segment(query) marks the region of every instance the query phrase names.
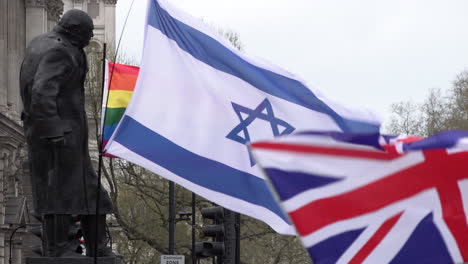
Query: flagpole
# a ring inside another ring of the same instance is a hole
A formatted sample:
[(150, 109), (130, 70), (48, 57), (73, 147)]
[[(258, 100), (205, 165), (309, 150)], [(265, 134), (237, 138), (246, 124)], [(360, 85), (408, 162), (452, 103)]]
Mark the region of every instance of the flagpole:
[[(98, 220), (100, 212), (100, 208), (99, 204), (100, 198), (101, 180), (102, 168), (103, 154), (102, 139), (103, 141), (104, 128), (102, 128), (101, 134), (98, 143), (99, 160), (98, 161), (98, 178), (96, 196), (96, 212), (95, 216), (96, 220), (95, 226), (95, 230), (94, 253), (94, 263), (97, 264), (98, 246), (99, 222)], [(105, 83), (106, 60), (107, 44), (108, 43), (104, 43), (103, 47), (102, 64), (102, 87), (101, 91), (102, 97), (104, 97)], [(105, 118), (104, 121), (105, 123)]]
[[(103, 120), (104, 124), (101, 129), (101, 133), (98, 137), (98, 150), (99, 154), (98, 167), (98, 177), (96, 201), (96, 222), (95, 233), (97, 238), (99, 228), (98, 222), (99, 224), (98, 218), (100, 211), (99, 201), (100, 199), (101, 179), (103, 158), (104, 150), (102, 145), (104, 136), (104, 128), (107, 111), (107, 104), (100, 118)], [(103, 46), (102, 67), (102, 78), (101, 101), (101, 106), (104, 105), (105, 78), (106, 68), (106, 61), (107, 45), (105, 42)], [(131, 4), (125, 19), (119, 39), (115, 52), (114, 57), (113, 63), (117, 62), (116, 61), (121, 42), (126, 25), (131, 11), (135, 0), (132, 0)], [(95, 244), (94, 253), (94, 263), (97, 264), (98, 243), (96, 238)], [(109, 78), (109, 89), (110, 87), (115, 67), (114, 63)], [(108, 90), (106, 97), (106, 105), (108, 100), (109, 94)]]

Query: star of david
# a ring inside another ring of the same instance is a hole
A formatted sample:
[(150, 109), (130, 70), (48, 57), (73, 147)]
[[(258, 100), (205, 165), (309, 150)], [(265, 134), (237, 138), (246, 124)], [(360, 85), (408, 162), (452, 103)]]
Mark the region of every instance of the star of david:
[[(260, 119), (269, 122), (274, 136), (286, 135), (292, 133), (295, 129), (295, 128), (283, 120), (275, 117), (271, 103), (265, 98), (255, 109), (250, 109), (232, 102), (233, 108), (241, 122), (225, 137), (237, 142), (245, 145), (249, 143), (251, 139), (248, 128), (250, 124), (257, 119)], [(255, 166), (255, 162), (249, 149), (248, 149), (251, 166)], [(243, 119), (242, 113), (248, 115)]]

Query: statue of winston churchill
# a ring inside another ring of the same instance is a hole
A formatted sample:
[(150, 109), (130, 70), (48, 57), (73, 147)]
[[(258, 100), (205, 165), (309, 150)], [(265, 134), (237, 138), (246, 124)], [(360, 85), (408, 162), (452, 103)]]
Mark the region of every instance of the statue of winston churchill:
[[(86, 56), (83, 50), (93, 36), (94, 22), (85, 12), (74, 9), (65, 13), (53, 31), (34, 38), (28, 46), (20, 71), (20, 88), (24, 108), (22, 117), (28, 146), (35, 214), (42, 218), (43, 256), (54, 257), (79, 257), (69, 239), (69, 232), (73, 216), (79, 216), (81, 227), (85, 241), (87, 256), (94, 256), (96, 239), (98, 244), (98, 256), (113, 256), (112, 250), (107, 246), (105, 215), (112, 212), (112, 205), (106, 190), (100, 189), (100, 215), (96, 216), (97, 178), (90, 159), (88, 147), (88, 129), (85, 105), (84, 83), (88, 68)], [(95, 228), (98, 223), (100, 232), (96, 235)]]

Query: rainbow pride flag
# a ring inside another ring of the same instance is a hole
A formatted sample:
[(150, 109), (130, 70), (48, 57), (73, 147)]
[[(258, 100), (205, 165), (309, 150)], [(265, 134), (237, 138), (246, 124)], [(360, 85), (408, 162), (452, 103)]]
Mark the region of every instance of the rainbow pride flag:
[[(114, 63), (107, 61), (106, 65), (104, 97), (102, 108), (101, 126), (102, 140), (102, 149), (105, 149), (105, 147), (115, 130), (125, 111), (129, 103), (133, 93), (139, 72), (139, 67), (122, 64)], [(105, 156), (111, 156), (113, 155), (105, 154)]]

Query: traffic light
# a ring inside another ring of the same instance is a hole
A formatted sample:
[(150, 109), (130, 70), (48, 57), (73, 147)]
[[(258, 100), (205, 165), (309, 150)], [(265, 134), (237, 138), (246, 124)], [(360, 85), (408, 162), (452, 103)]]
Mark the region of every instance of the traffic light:
[(213, 239), (210, 241), (197, 242), (195, 245), (195, 252), (198, 257), (219, 257), (223, 255), (225, 251), (224, 242), (223, 243), (224, 229), (223, 221), (224, 215), (224, 208), (217, 206), (202, 208), (201, 211), (202, 217), (205, 219), (211, 219), (214, 223), (202, 226), (202, 232), (205, 237), (210, 237)]
[(212, 207), (202, 208), (201, 213), (203, 218), (212, 220), (212, 224), (205, 224), (202, 228), (203, 237), (212, 237), (211, 241), (196, 242), (195, 247), (195, 254), (199, 257), (217, 257), (217, 264), (234, 264), (235, 259), (236, 245), (235, 218), (234, 213), (220, 206), (214, 206)]

